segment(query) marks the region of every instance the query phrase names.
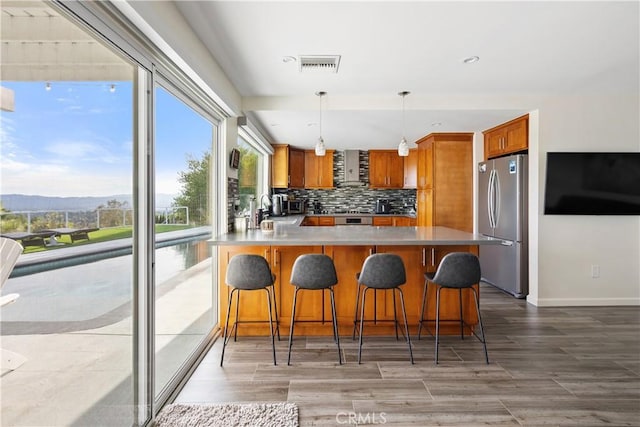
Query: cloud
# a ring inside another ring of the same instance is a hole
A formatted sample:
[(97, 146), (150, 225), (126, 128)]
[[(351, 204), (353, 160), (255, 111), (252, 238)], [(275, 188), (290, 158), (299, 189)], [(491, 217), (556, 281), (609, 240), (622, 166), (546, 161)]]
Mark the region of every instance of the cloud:
[(43, 147), (44, 151), (54, 156), (58, 163), (68, 163), (80, 161), (91, 162), (98, 164), (131, 164), (132, 160), (131, 156), (132, 154), (130, 149), (121, 155), (114, 154), (108, 147), (112, 145), (110, 141), (101, 138), (101, 140), (93, 141), (83, 141), (61, 140), (50, 143)]
[(120, 170), (110, 170), (97, 172), (90, 168), (87, 170), (51, 162), (37, 164), (21, 162), (3, 158), (0, 185), (0, 193), (5, 194), (15, 193), (22, 194), (34, 194), (52, 196), (89, 196), (132, 193), (132, 179), (131, 172), (127, 173)]

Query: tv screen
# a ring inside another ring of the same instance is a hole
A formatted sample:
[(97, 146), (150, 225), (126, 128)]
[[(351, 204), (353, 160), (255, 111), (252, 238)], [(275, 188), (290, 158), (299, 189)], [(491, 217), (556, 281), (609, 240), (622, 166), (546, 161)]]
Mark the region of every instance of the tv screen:
[(576, 215), (640, 215), (640, 152), (616, 153), (590, 152), (548, 152), (547, 157), (545, 194), (545, 214)]

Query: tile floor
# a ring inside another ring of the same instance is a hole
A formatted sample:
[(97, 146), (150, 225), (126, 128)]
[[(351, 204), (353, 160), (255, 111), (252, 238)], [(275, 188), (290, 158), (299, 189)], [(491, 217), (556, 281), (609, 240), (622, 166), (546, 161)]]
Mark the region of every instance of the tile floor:
[(490, 365), (485, 364), (481, 344), (474, 339), (461, 340), (457, 337), (446, 337), (441, 341), (440, 364), (434, 365), (434, 340), (429, 336), (413, 340), (415, 364), (410, 365), (405, 341), (382, 337), (365, 337), (362, 364), (357, 364), (357, 342), (342, 336), (341, 343), (346, 364), (338, 365), (335, 343), (328, 337), (308, 337), (295, 340), (291, 366), (286, 366), (287, 338), (277, 343), (278, 367), (271, 364), (271, 346), (268, 338), (241, 337), (227, 348), (224, 367), (220, 367), (221, 340), (217, 341), (175, 400), (180, 403), (199, 402), (290, 401), (299, 404), (301, 426), (340, 425), (433, 426), (509, 425), (618, 426), (640, 425), (640, 307), (603, 307), (537, 308), (483, 285), (481, 306), (487, 334)]

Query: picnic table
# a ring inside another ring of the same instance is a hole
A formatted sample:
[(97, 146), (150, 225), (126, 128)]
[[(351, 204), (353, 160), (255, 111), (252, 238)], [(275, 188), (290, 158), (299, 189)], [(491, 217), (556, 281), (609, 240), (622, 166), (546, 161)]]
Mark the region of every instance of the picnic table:
[(89, 236), (88, 233), (99, 230), (99, 228), (79, 228), (81, 229), (73, 228), (53, 228), (49, 229), (43, 230), (43, 232), (51, 232), (55, 233), (55, 236), (69, 235), (72, 243), (78, 240), (89, 240)]
[(50, 239), (57, 235), (57, 232), (52, 230), (43, 230), (36, 232), (16, 232), (2, 233), (0, 236), (8, 238), (17, 241), (21, 242), (23, 247), (32, 246), (45, 246), (49, 243), (44, 239)]

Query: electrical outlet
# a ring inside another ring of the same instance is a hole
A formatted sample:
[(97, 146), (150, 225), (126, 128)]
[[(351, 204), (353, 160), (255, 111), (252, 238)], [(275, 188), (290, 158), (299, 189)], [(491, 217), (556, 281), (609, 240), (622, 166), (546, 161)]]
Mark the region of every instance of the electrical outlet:
[(599, 278), (600, 276), (600, 266), (595, 264), (593, 265), (591, 265), (591, 274), (592, 278)]

